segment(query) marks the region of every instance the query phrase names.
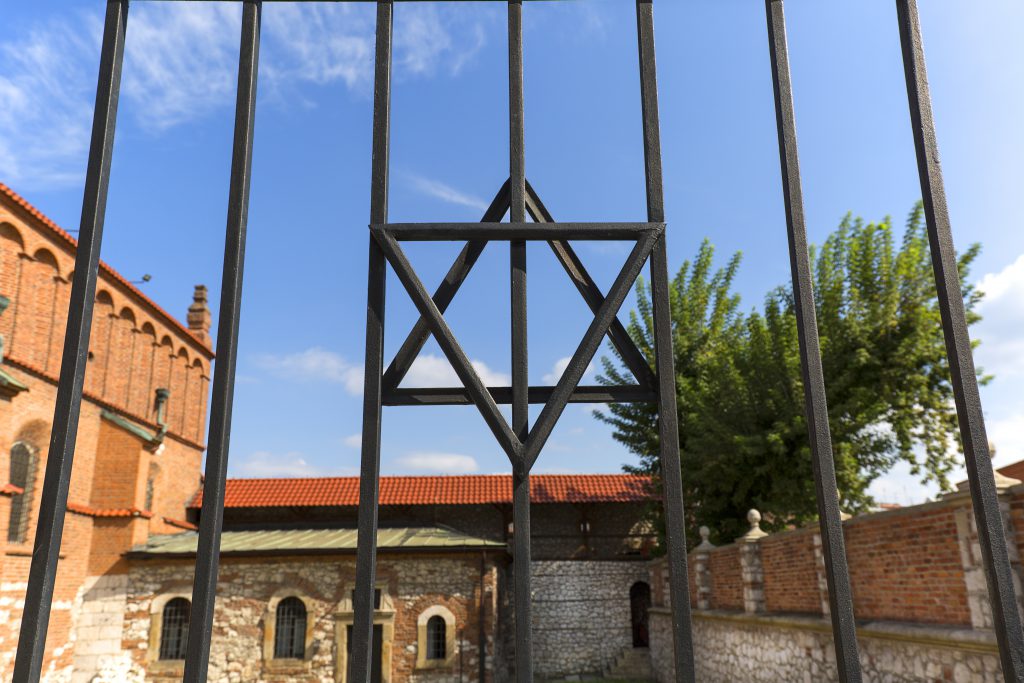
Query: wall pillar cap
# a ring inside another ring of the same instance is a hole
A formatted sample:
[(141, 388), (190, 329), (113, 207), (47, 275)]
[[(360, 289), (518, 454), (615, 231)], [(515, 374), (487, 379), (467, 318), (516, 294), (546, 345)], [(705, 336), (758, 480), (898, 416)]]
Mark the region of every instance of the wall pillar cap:
[(761, 513), (755, 509), (751, 509), (747, 514), (747, 520), (750, 525), (750, 530), (745, 534), (737, 539), (737, 542), (755, 542), (769, 535), (769, 534), (760, 528), (760, 523), (762, 519)]
[(699, 534), (702, 540), (700, 544), (694, 550), (701, 550), (705, 551), (714, 549), (716, 547), (709, 541), (710, 531), (707, 526), (701, 526), (699, 529)]

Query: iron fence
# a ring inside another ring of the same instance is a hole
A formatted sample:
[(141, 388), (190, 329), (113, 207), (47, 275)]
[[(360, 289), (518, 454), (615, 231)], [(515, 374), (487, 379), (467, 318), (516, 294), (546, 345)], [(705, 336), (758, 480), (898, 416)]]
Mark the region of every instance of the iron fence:
[[(556, 223), (526, 179), (523, 91), (522, 0), (500, 0), (508, 5), (510, 137), (509, 178), (477, 224), (389, 224), (387, 220), (393, 13), (395, 0), (332, 0), (377, 3), (365, 379), (355, 613), (350, 681), (369, 682), (379, 494), (379, 465), (382, 406), (475, 404), (511, 462), (514, 492), (515, 677), (520, 682), (532, 681), (530, 574), (530, 472), (567, 403), (650, 402), (657, 404), (669, 562), (676, 680), (695, 681), (673, 363), (652, 0), (636, 0), (647, 206), (646, 223)], [(17, 682), (38, 681), (43, 661), (82, 397), (115, 128), (129, 0), (108, 0), (78, 247), (52, 433), (14, 674)], [(1024, 641), (991, 466), (937, 150), (916, 0), (896, 0), (910, 111), (942, 323), (1003, 671), (1006, 681), (1024, 681)], [(184, 676), (189, 683), (205, 682), (212, 635), (237, 348), (252, 153), (262, 2), (243, 0), (238, 83), (222, 286), (204, 494)], [(804, 387), (839, 678), (845, 683), (862, 680), (831, 446), (803, 210), (783, 0), (765, 0), (791, 266)], [(512, 387), (485, 387), (442, 315), (487, 244), (493, 240), (510, 243)], [(527, 383), (527, 241), (546, 241), (595, 316), (557, 385), (532, 387)], [(649, 261), (653, 297), (656, 357), (652, 369), (616, 316), (631, 286)], [(403, 254), (401, 240), (454, 240), (467, 242), (436, 292), (430, 295)], [(386, 370), (383, 353), (386, 273), (390, 264), (421, 315)], [(571, 247), (569, 240), (632, 240), (633, 249), (607, 295), (601, 292)], [(460, 389), (400, 389), (398, 385), (429, 336), (434, 336), (464, 385)], [(579, 387), (586, 368), (606, 335), (635, 377), (636, 384), (614, 387)], [(544, 404), (535, 424), (529, 425), (528, 405)], [(506, 422), (497, 404), (512, 404), (512, 424)], [(499, 223), (508, 211), (511, 223)]]

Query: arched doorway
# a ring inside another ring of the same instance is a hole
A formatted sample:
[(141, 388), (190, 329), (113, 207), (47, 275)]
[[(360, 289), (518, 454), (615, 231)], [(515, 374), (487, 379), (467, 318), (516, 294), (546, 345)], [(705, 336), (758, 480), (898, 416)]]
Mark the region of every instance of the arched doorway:
[(630, 604), (633, 648), (649, 648), (649, 633), (648, 618), (651, 601), (651, 591), (648, 583), (642, 581), (634, 583), (630, 590)]

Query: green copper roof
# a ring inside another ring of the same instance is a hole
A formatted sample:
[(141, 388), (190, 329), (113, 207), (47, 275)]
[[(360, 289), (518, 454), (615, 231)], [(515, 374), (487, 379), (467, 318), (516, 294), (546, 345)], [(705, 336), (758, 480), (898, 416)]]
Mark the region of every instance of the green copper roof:
[(137, 436), (143, 440), (152, 443), (158, 443), (159, 439), (152, 433), (144, 428), (109, 410), (103, 409), (100, 414), (105, 419)]
[(0, 369), (0, 385), (10, 388), (17, 392), (23, 391), (29, 388), (24, 384), (2, 369)]
[[(357, 531), (353, 529), (323, 529), (319, 530), (287, 530), (227, 531), (222, 534), (221, 554), (270, 554), (340, 552), (355, 552), (357, 545)], [(449, 528), (430, 527), (426, 528), (391, 528), (378, 530), (378, 549), (439, 550), (505, 548), (505, 543), (470, 536)], [(195, 531), (179, 534), (152, 536), (145, 546), (137, 546), (129, 553), (133, 556), (190, 556), (196, 553), (198, 535)]]

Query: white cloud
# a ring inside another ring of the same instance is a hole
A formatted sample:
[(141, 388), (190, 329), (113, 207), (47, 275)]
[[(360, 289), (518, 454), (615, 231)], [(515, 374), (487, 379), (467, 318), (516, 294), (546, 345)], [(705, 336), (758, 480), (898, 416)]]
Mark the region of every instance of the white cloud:
[(348, 436), (343, 439), (344, 445), (350, 448), (354, 448), (359, 449), (362, 445), (362, 437), (361, 433), (357, 433)]
[[(546, 384), (555, 385), (561, 379), (571, 360), (571, 357), (563, 357), (556, 361), (550, 372), (544, 375), (543, 380)], [(593, 363), (590, 363), (584, 372), (583, 377), (585, 378), (593, 372), (594, 368)]]
[[(462, 384), (446, 357), (430, 354), (420, 354), (414, 362), (401, 386), (414, 387), (444, 387), (461, 386)], [(511, 384), (511, 379), (510, 375), (493, 370), (481, 361), (473, 360), (471, 364), (486, 386), (507, 386)]]
[(74, 25), (64, 22), (34, 28), (25, 32), (8, 32), (9, 39), (0, 41), (0, 178), (12, 185), (29, 188), (41, 186), (62, 186), (75, 182), (83, 175), (91, 122), (100, 29), (98, 19), (89, 15)]
[[(22, 188), (72, 186), (83, 179), (90, 132), (102, 27), (99, 12), (81, 12), (74, 16), (45, 20), (7, 32), (0, 40), (0, 178)], [(133, 10), (126, 36), (126, 54), (122, 86), (123, 112), (153, 135), (234, 105), (241, 7), (236, 3), (146, 3)], [(264, 93), (305, 84), (321, 85), (340, 82), (368, 97), (372, 80), (375, 18), (372, 6), (332, 3), (280, 4), (268, 7), (264, 19), (261, 70)], [(396, 11), (395, 42), (395, 74), (400, 77), (455, 76), (479, 52), (486, 39), (487, 15), (467, 15), (464, 9), (416, 5)], [(308, 104), (307, 97), (278, 97), (279, 102)]]
[(287, 477), (314, 477), (332, 475), (352, 475), (356, 473), (355, 468), (344, 468), (337, 470), (329, 470), (310, 464), (302, 453), (292, 451), (281, 454), (265, 451), (255, 451), (244, 459), (237, 467), (238, 474), (245, 477), (268, 478)]
[(314, 347), (304, 351), (282, 355), (262, 354), (255, 358), (256, 364), (276, 375), (290, 379), (326, 381), (343, 385), (348, 393), (355, 395), (361, 395), (364, 375), (362, 366), (350, 363), (338, 354), (319, 347)]
[[(351, 363), (339, 354), (319, 347), (313, 347), (303, 351), (283, 355), (261, 354), (254, 357), (255, 364), (277, 376), (287, 379), (307, 381), (325, 381), (342, 385), (349, 394), (358, 395), (362, 393), (364, 374), (362, 365)], [(430, 354), (422, 354), (416, 358), (402, 383), (403, 387), (444, 387), (461, 386), (459, 379), (445, 357)], [(486, 386), (508, 386), (511, 382), (510, 376), (493, 370), (481, 361), (470, 361)]]
[(478, 210), (482, 212), (488, 208), (488, 203), (477, 197), (466, 194), (441, 182), (417, 176), (410, 176), (410, 181), (414, 189), (422, 194), (432, 197), (444, 202)]
[(414, 451), (398, 459), (397, 464), (404, 469), (419, 472), (428, 472), (440, 474), (464, 474), (473, 473), (478, 470), (478, 464), (473, 457), (459, 454), (438, 452), (426, 452)]
[(998, 272), (987, 274), (978, 283), (978, 288), (986, 294), (979, 309), (984, 318), (972, 331), (972, 335), (983, 341), (976, 353), (977, 361), (988, 372), (994, 373), (999, 380), (1024, 374), (1024, 338), (1019, 334), (1024, 325), (1024, 254)]

